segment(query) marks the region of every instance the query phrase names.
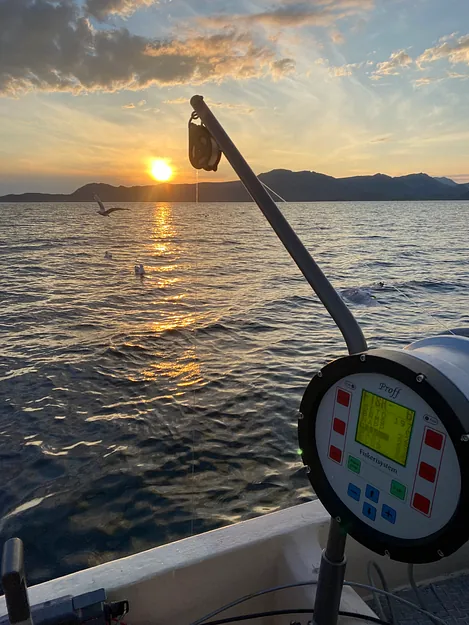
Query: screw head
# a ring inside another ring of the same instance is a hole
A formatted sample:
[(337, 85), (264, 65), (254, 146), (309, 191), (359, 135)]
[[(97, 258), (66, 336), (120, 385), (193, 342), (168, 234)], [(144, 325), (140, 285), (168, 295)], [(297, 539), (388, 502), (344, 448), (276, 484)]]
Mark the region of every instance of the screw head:
[(386, 557), (390, 557), (390, 553), (389, 550), (385, 550), (384, 554)]
[(461, 435), (461, 439), (460, 437), (461, 442), (468, 442), (469, 440), (469, 436), (468, 434), (465, 434)]
[(317, 377), (322, 378), (322, 374), (323, 375), (321, 371), (319, 371), (316, 373)]
[(366, 358), (366, 355), (365, 354), (361, 354), (360, 356), (360, 360), (361, 362), (365, 362)]
[(298, 411), (297, 416), (298, 420), (300, 420), (304, 419), (304, 416), (302, 412), (300, 411)]
[(311, 469), (307, 464), (305, 467), (306, 474), (310, 474), (311, 473)]
[(419, 383), (423, 382), (425, 378), (426, 377), (422, 374), (420, 374), (416, 376), (416, 381)]
[(341, 522), (341, 518), (342, 517), (338, 516), (335, 518), (336, 522), (340, 524)]
[(437, 552), (438, 556), (442, 558), (444, 557), (444, 554), (442, 550), (438, 549)]

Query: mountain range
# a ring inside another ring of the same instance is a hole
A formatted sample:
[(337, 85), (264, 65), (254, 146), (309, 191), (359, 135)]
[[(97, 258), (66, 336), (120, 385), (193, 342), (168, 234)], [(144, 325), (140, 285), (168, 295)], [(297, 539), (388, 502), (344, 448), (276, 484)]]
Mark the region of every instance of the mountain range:
[[(338, 178), (311, 171), (294, 171), (278, 169), (259, 175), (260, 180), (288, 202), (344, 201), (439, 200), (469, 200), (469, 184), (459, 184), (448, 178), (442, 177), (432, 177), (424, 173), (413, 174), (397, 177), (391, 177), (380, 173), (373, 175)], [(55, 194), (35, 193), (11, 194), (0, 197), (0, 202), (85, 202), (94, 201), (93, 196), (97, 193), (104, 202), (154, 202), (159, 201), (182, 202), (193, 202), (195, 198), (195, 184), (162, 183), (144, 186), (118, 187), (102, 183), (90, 183), (69, 194)], [(199, 201), (239, 202), (250, 201), (250, 197), (240, 181), (230, 182), (204, 182), (199, 184)]]

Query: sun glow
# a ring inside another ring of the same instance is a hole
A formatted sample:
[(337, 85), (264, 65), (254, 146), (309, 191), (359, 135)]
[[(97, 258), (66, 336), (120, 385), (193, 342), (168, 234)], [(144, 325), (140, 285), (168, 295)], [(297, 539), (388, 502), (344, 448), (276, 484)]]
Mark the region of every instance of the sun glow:
[(153, 159), (150, 163), (150, 168), (149, 170), (152, 177), (156, 180), (162, 182), (167, 181), (172, 178), (173, 172), (172, 168), (166, 160), (160, 159)]

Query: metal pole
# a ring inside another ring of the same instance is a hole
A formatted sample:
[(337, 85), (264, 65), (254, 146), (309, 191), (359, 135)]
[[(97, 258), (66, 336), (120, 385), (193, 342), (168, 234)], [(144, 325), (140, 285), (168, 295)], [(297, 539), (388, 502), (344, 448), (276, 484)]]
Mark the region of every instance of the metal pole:
[(313, 625), (337, 625), (341, 597), (345, 575), (346, 566), (345, 547), (347, 534), (342, 529), (339, 524), (335, 519), (331, 518), (327, 544), (326, 549), (322, 552), (315, 598), (313, 618)]
[(204, 101), (202, 96), (195, 95), (190, 100), (191, 105), (215, 140), (244, 185), (303, 274), (337, 325), (343, 336), (350, 354), (357, 353), (367, 350), (367, 344), (361, 329), (355, 318), (311, 256), (277, 206), (273, 201), (236, 147)]

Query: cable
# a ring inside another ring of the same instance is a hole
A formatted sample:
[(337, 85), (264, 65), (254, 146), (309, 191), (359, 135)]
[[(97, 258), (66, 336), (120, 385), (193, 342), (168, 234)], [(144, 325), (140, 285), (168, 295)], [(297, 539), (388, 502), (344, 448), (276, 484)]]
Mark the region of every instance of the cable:
[[(209, 622), (205, 625), (224, 625), (224, 624), (255, 619), (282, 615), (303, 614), (313, 614), (315, 610), (306, 608), (307, 609), (292, 609), (278, 610), (241, 615), (236, 617), (232, 617)], [(339, 616), (349, 617), (373, 623), (377, 623), (380, 625), (391, 625), (389, 622), (373, 616), (346, 611), (339, 611)]]
[(440, 618), (434, 615), (427, 610), (423, 609), (415, 604), (392, 593), (369, 585), (356, 582), (345, 582), (344, 585), (354, 588), (359, 588), (369, 590), (385, 596), (388, 596), (396, 601), (408, 606), (430, 618), (435, 623), (439, 625), (447, 625), (447, 622)]
[[(206, 621), (216, 615), (253, 598), (281, 590), (298, 587), (307, 586), (312, 586), (317, 584), (317, 580), (311, 580), (269, 588), (264, 590), (249, 594), (226, 605), (191, 623), (190, 625), (200, 625), (203, 623), (207, 625)], [(348, 586), (354, 588), (360, 588), (383, 595), (410, 607), (430, 618), (439, 625), (447, 625), (447, 623), (426, 610), (403, 598), (395, 595), (388, 591), (380, 589), (370, 585), (356, 582), (351, 582), (345, 581), (343, 586)]]
[(409, 581), (411, 587), (421, 608), (428, 609), (428, 607), (423, 600), (420, 592), (417, 586), (414, 578), (413, 569), (413, 564), (409, 563), (407, 569)]
[[(440, 319), (427, 310), (422, 302), (413, 299), (391, 282), (388, 284), (400, 295), (408, 300), (419, 312), (423, 312), (425, 314), (433, 321), (440, 325), (444, 330), (453, 335), (455, 334), (448, 325), (447, 325)], [(265, 189), (279, 198), (282, 202), (286, 203), (285, 199), (275, 191), (258, 178), (259, 181)], [(355, 253), (354, 256), (362, 261), (363, 263), (368, 269), (373, 271), (372, 267), (365, 261), (362, 255)], [(380, 302), (384, 307), (393, 310), (391, 306), (388, 306), (382, 302)], [(376, 300), (376, 296), (373, 296)]]
[[(440, 325), (444, 330), (453, 335), (455, 334), (451, 329), (451, 328), (425, 308), (423, 302), (413, 299), (391, 282), (388, 284), (400, 295), (408, 300), (419, 312), (423, 312), (425, 314), (433, 321)], [(287, 201), (275, 191), (258, 178), (259, 181), (265, 189), (274, 194), (283, 202)], [(362, 262), (368, 269), (373, 271), (372, 267), (365, 261), (362, 254), (355, 253), (354, 256)], [(391, 306), (388, 306), (382, 302), (380, 302), (384, 307), (393, 310)], [(376, 299), (376, 296), (372, 296)]]
[(301, 582), (273, 587), (252, 593), (251, 593), (233, 601), (217, 609), (205, 616), (191, 623), (190, 625), (200, 625), (209, 619), (229, 609), (249, 600), (263, 595), (282, 590), (299, 587), (315, 585), (317, 584), (317, 580), (310, 580)]
[(263, 185), (264, 188), (277, 196), (282, 202), (286, 203), (286, 200), (275, 191), (272, 189), (261, 180), (258, 177), (259, 182)]
[[(382, 570), (376, 562), (370, 560), (367, 565), (367, 576), (371, 586), (376, 586), (373, 577), (372, 568), (374, 568), (380, 579), (383, 590), (388, 592), (389, 588)], [(385, 597), (388, 608), (391, 618), (391, 624), (397, 624), (397, 618), (395, 613), (394, 606), (389, 597)], [(384, 620), (386, 617), (377, 593), (373, 592), (373, 597), (377, 610), (378, 615)], [(426, 607), (421, 605), (424, 609)]]
[[(423, 302), (410, 297), (403, 291), (391, 282), (386, 282), (392, 288), (400, 295), (409, 301), (419, 312), (423, 312), (425, 314), (433, 321), (440, 325), (444, 330), (453, 335), (455, 334), (448, 325), (447, 325), (440, 319), (434, 315), (428, 310), (425, 307)], [(362, 262), (370, 271), (375, 271), (364, 259), (362, 254), (354, 253), (354, 257)], [(392, 307), (387, 305), (380, 301), (379, 303), (386, 308), (392, 311)], [(376, 296), (372, 296), (378, 301), (379, 301)]]
[[(413, 570), (415, 565), (409, 563), (407, 569), (409, 582), (412, 589), (421, 608), (422, 608), (430, 612), (430, 608), (429, 607), (424, 600), (422, 594), (415, 581)], [(434, 619), (439, 617), (428, 617), (434, 622), (439, 622)], [(443, 608), (445, 607), (440, 599), (440, 603)]]

